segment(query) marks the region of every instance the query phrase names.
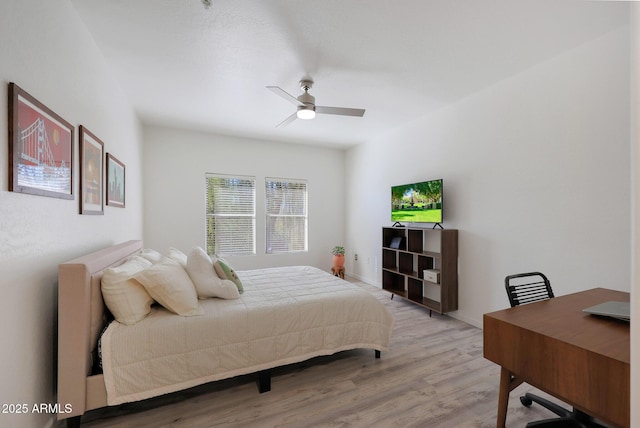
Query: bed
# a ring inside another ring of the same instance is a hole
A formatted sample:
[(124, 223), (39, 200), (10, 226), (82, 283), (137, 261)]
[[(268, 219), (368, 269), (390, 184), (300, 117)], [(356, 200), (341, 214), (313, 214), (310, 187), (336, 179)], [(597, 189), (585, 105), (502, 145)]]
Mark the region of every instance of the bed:
[(145, 399), (214, 381), (252, 373), (257, 373), (260, 393), (270, 390), (270, 369), (349, 349), (373, 349), (377, 358), (387, 349), (394, 321), (387, 310), (374, 296), (359, 287), (312, 267), (301, 266), (237, 272), (245, 292), (236, 300), (208, 299), (198, 301), (201, 315), (186, 317), (176, 315), (155, 304), (147, 317), (132, 326), (112, 321), (101, 292), (101, 279), (105, 269), (120, 265), (141, 252), (142, 241), (130, 241), (100, 250), (59, 265), (58, 302), (58, 401), (61, 405), (58, 419), (67, 419), (67, 426), (79, 426), (81, 415), (90, 410)]

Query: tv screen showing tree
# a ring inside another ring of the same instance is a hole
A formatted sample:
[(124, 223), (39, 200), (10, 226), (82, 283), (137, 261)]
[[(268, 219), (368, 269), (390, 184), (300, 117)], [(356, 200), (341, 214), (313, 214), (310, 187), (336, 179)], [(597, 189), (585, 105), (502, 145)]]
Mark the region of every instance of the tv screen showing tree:
[(391, 187), (392, 221), (414, 223), (414, 222), (435, 223), (442, 223), (442, 179), (434, 180)]

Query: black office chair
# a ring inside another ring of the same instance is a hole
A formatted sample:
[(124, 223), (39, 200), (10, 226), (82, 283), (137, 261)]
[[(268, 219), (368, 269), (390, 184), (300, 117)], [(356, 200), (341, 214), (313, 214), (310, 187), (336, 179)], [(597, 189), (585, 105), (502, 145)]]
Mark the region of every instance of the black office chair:
[[(530, 272), (505, 276), (505, 287), (507, 292), (511, 307), (513, 307), (538, 301), (555, 298), (548, 278), (543, 274), (539, 272)], [(526, 425), (527, 428), (542, 427), (546, 428), (565, 427), (575, 427), (588, 428), (605, 427), (595, 421), (592, 417), (585, 413), (575, 409), (570, 411), (550, 401), (536, 395), (529, 393), (525, 393), (525, 395), (520, 397), (520, 401), (524, 406), (529, 407), (535, 402), (556, 414), (560, 418), (547, 419), (538, 421), (530, 422)]]

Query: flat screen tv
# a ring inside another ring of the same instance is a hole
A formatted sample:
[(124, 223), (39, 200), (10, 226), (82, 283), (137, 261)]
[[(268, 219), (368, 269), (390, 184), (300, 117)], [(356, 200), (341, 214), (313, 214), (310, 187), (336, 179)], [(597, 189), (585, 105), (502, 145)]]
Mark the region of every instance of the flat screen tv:
[(443, 179), (433, 180), (396, 186), (391, 187), (391, 217), (392, 221), (400, 223), (433, 223), (440, 224), (443, 220)]

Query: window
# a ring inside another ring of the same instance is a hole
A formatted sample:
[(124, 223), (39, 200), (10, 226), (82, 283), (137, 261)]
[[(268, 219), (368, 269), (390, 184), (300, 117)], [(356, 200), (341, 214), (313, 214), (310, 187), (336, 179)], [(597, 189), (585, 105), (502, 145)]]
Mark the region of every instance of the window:
[(276, 253), (299, 252), (307, 251), (307, 241), (308, 237), (307, 228), (307, 181), (266, 178), (265, 183), (266, 239), (266, 253), (271, 254)]
[(255, 177), (234, 176), (206, 174), (206, 228), (207, 250), (208, 254), (231, 255), (248, 255), (255, 254), (255, 226), (256, 222), (255, 213)]

